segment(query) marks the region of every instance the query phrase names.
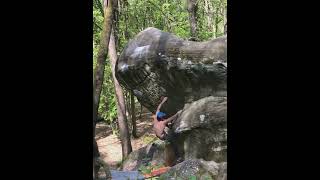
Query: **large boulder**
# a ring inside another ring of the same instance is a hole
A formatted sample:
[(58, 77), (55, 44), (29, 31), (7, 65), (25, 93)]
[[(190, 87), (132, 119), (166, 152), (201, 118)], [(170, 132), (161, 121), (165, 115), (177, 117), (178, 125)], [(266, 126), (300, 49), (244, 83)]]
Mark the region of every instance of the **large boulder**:
[(149, 28), (139, 33), (126, 45), (117, 62), (115, 68), (116, 76), (120, 84), (126, 88), (132, 90), (140, 103), (154, 113), (158, 105), (161, 101), (161, 96), (168, 96), (169, 98), (167, 102), (163, 104), (162, 110), (171, 115), (182, 109), (186, 103), (190, 103), (199, 99), (209, 96), (227, 96), (227, 37), (223, 36), (209, 41), (201, 42), (196, 42), (183, 40), (172, 34), (161, 31), (155, 28)]
[(174, 134), (175, 138), (171, 139), (172, 143), (175, 143), (180, 153), (179, 154), (186, 159), (202, 158), (204, 160), (220, 162), (227, 161), (227, 97), (215, 97), (211, 96), (209, 97), (203, 98), (190, 104), (186, 104), (179, 116), (174, 123), (172, 130), (169, 132)]
[(226, 180), (227, 178), (227, 163), (217, 163), (213, 161), (205, 161), (201, 159), (193, 159), (191, 160), (187, 160), (172, 167), (169, 171), (159, 177), (160, 180), (173, 179), (191, 179), (191, 177), (196, 177), (196, 179), (203, 180)]
[[(172, 129), (167, 132), (174, 138), (169, 139), (170, 143), (177, 147), (178, 155), (177, 159), (181, 158), (186, 160), (189, 159), (203, 159), (208, 161), (223, 162), (227, 161), (227, 97), (215, 97), (211, 96), (209, 97), (203, 98), (190, 104), (186, 104), (185, 106), (174, 123)], [(123, 170), (137, 170), (142, 165), (147, 165), (149, 162), (155, 164), (165, 164), (166, 156), (165, 151), (166, 143), (159, 140), (136, 151), (132, 152), (124, 162), (123, 165)]]
[(143, 166), (147, 166), (149, 164), (157, 164), (157, 165), (161, 164), (165, 164), (165, 156), (164, 152), (165, 146), (165, 142), (159, 140), (149, 144), (148, 145), (130, 153), (129, 155), (124, 161), (122, 165), (122, 170), (125, 171), (135, 171), (139, 169), (139, 167)]
[(199, 159), (221, 163), (227, 161), (227, 36), (223, 36), (209, 41), (201, 42), (186, 41), (172, 34), (161, 31), (155, 28), (149, 28), (139, 33), (127, 44), (117, 62), (115, 68), (116, 76), (121, 85), (128, 89), (133, 90), (134, 94), (142, 105), (152, 112), (155, 113), (157, 107), (161, 101), (161, 96), (167, 96), (168, 100), (162, 106), (161, 111), (165, 112), (170, 116), (180, 111), (178, 118), (175, 121), (173, 127), (169, 132), (170, 137), (175, 137), (168, 140), (177, 147), (178, 155), (186, 160)]

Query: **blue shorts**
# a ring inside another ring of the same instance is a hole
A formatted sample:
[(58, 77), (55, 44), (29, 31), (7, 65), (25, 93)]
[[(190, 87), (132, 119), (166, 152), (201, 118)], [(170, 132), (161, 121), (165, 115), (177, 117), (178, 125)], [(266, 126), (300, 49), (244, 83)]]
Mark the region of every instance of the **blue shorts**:
[(157, 120), (159, 120), (163, 119), (166, 115), (165, 113), (161, 112), (157, 112), (156, 116), (157, 118)]

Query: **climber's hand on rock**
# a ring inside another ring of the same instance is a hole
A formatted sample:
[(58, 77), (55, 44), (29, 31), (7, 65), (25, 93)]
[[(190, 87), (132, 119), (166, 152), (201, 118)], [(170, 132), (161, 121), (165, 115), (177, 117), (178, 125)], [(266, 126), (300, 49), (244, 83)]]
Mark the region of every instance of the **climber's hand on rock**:
[(166, 97), (162, 96), (161, 99), (162, 101), (166, 101), (168, 98), (169, 97)]

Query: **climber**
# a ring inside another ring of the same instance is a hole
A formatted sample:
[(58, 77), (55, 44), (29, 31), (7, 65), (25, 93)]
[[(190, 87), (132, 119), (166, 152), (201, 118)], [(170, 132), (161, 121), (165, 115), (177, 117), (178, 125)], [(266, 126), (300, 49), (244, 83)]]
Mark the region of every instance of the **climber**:
[(167, 125), (171, 122), (177, 118), (178, 112), (174, 115), (166, 119), (165, 118), (166, 114), (160, 111), (160, 109), (164, 102), (169, 98), (163, 96), (162, 101), (159, 105), (156, 111), (156, 113), (157, 114), (153, 115), (153, 128), (157, 137), (162, 140), (165, 140), (167, 135), (164, 130)]
[(153, 117), (153, 127), (156, 135), (159, 139), (164, 140), (166, 141), (165, 146), (164, 155), (165, 153), (165, 165), (170, 167), (174, 165), (183, 161), (183, 159), (180, 155), (179, 151), (178, 150), (177, 144), (173, 143), (176, 138), (175, 134), (171, 133), (167, 134), (164, 130), (167, 125), (171, 122), (176, 121), (177, 117), (181, 112), (181, 110), (179, 111), (174, 115), (166, 119), (166, 115), (165, 113), (160, 111), (161, 106), (165, 103), (168, 98), (166, 97), (162, 97), (162, 101), (159, 105), (156, 111), (156, 113)]

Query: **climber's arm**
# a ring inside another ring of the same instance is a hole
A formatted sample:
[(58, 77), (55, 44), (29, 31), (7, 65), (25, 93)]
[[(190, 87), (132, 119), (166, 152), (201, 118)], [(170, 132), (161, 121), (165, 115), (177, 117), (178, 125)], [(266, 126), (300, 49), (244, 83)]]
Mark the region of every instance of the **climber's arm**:
[(164, 124), (167, 124), (173, 120), (175, 120), (176, 119), (179, 112), (176, 113), (176, 114), (172, 116), (165, 120), (164, 119)]
[(162, 101), (157, 108), (157, 111), (155, 112), (159, 112), (161, 107), (163, 104), (168, 98), (166, 97), (164, 97)]

